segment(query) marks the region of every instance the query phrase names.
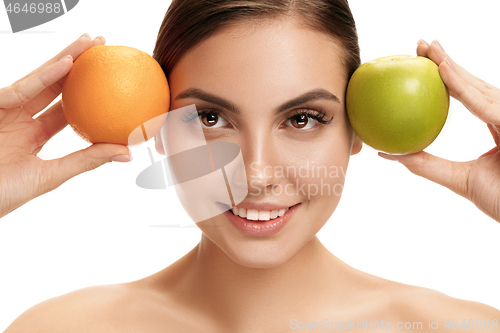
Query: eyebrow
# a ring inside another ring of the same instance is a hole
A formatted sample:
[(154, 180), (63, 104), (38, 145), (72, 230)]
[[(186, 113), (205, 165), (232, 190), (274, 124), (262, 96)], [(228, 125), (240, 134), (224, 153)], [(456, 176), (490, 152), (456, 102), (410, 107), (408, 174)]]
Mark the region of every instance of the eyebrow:
[[(189, 98), (194, 98), (206, 101), (207, 102), (218, 105), (236, 114), (241, 114), (241, 110), (232, 103), (217, 96), (197, 88), (189, 88), (176, 96), (174, 100)], [(319, 89), (314, 89), (288, 101), (284, 103), (275, 110), (275, 114), (277, 114), (310, 101), (323, 99), (330, 100), (340, 103), (340, 101), (338, 97), (324, 89), (318, 88)]]

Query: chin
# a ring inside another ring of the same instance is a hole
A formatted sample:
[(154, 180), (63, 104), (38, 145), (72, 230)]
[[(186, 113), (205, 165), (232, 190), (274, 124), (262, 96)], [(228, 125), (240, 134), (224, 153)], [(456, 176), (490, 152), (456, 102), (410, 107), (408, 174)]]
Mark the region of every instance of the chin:
[[(324, 211), (318, 216), (310, 216), (307, 212), (308, 205), (304, 205), (280, 231), (272, 235), (260, 237), (245, 235), (233, 227), (225, 217), (219, 216), (196, 224), (203, 232), (202, 242), (205, 246), (209, 246), (212, 250), (218, 252), (240, 266), (250, 268), (258, 268), (267, 269), (279, 267), (292, 259), (315, 235), (324, 223), (320, 223), (320, 221), (326, 222), (329, 216), (323, 216), (324, 214), (328, 215), (329, 211)], [(212, 228), (208, 226), (217, 226), (217, 228)]]
[(249, 239), (234, 241), (229, 240), (218, 242), (214, 242), (231, 260), (241, 266), (249, 268), (273, 268), (281, 266), (288, 261), (301, 249), (304, 244), (303, 240), (295, 239), (284, 239), (277, 234), (278, 237), (272, 237), (265, 239)]

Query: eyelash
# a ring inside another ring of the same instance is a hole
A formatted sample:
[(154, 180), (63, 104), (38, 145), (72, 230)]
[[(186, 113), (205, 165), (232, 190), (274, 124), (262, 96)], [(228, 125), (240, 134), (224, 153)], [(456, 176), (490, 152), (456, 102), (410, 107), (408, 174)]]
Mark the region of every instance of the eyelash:
[[(310, 109), (298, 109), (300, 110), (295, 110), (293, 115), (287, 118), (285, 122), (292, 119), (297, 116), (301, 115), (305, 115), (309, 118), (316, 120), (320, 123), (325, 124), (329, 124), (333, 120), (333, 116), (330, 118), (327, 117), (325, 111), (321, 109), (318, 111)], [(220, 116), (220, 112), (216, 110), (197, 110), (197, 112), (192, 112), (183, 116), (182, 121), (187, 123), (197, 117), (201, 117), (202, 115), (213, 114)]]
[(204, 110), (197, 110), (197, 112), (195, 112), (193, 111), (187, 114), (184, 114), (182, 119), (181, 120), (186, 123), (191, 121), (197, 117), (208, 114), (215, 114), (219, 116), (220, 116), (220, 113), (218, 111), (212, 110), (208, 111)]
[(308, 109), (298, 109), (300, 110), (295, 110), (293, 115), (286, 119), (290, 120), (297, 116), (302, 115), (306, 116), (312, 119), (316, 120), (320, 123), (325, 124), (329, 124), (333, 120), (333, 116), (330, 118), (327, 117), (325, 111), (321, 109), (319, 111)]

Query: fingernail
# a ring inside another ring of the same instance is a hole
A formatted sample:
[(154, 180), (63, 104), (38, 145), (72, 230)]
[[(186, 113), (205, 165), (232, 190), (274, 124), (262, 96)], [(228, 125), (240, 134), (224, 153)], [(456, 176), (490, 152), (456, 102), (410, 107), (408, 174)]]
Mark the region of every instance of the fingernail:
[(89, 38), (90, 40), (91, 38), (91, 37), (88, 33), (84, 33), (83, 35), (78, 38), (86, 37), (85, 36)]
[(392, 156), (384, 153), (379, 152), (378, 155), (383, 158), (388, 160), (395, 161), (397, 160)]
[(132, 160), (132, 156), (126, 155), (116, 155), (111, 158), (111, 161), (116, 162), (130, 162)]
[(449, 58), (446, 57), (445, 60), (449, 66), (450, 66), (452, 70), (456, 70), (455, 69)]
[(105, 44), (106, 41), (104, 37), (103, 36), (99, 36), (94, 39), (101, 39)]
[(66, 59), (70, 59), (73, 63), (73, 57), (71, 55), (67, 55), (63, 57), (58, 61), (62, 61)]
[(434, 40), (433, 43), (435, 43), (444, 53), (444, 49), (440, 43), (436, 40)]
[(418, 45), (422, 44), (422, 43), (426, 45), (428, 48), (429, 44), (425, 41), (426, 40), (420, 39), (417, 44)]

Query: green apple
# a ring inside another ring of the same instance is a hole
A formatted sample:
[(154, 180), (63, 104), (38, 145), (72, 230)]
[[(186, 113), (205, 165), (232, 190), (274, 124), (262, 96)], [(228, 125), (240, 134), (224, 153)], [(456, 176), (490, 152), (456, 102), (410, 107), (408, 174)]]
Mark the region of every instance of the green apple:
[(450, 100), (448, 90), (441, 78), (436, 64), (427, 57), (403, 55), (397, 55), (381, 58), (362, 64), (354, 73), (349, 81), (346, 96), (346, 107), (349, 120), (354, 130), (361, 140), (373, 148), (392, 154), (408, 154), (421, 151), (433, 142), (440, 132), (447, 118)]

